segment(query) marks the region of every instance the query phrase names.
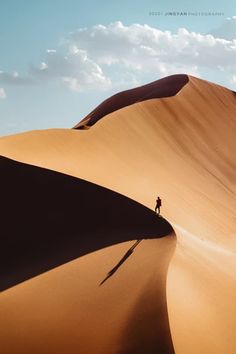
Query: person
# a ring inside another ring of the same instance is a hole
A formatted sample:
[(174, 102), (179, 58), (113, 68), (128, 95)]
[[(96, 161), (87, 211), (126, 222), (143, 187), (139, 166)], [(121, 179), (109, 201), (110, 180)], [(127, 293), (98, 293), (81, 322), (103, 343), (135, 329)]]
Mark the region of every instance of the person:
[(162, 202), (159, 196), (158, 197), (156, 201), (155, 213), (157, 213), (157, 209), (158, 211), (158, 217), (160, 214), (160, 208), (162, 204)]

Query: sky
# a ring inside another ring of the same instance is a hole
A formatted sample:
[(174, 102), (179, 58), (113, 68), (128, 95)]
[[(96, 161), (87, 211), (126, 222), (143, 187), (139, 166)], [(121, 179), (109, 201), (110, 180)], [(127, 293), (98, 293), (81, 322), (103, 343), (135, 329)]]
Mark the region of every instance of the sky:
[(101, 102), (114, 93), (153, 81), (165, 76), (177, 73), (187, 73), (222, 85), (236, 91), (236, 1), (202, 0), (191, 2), (184, 0), (179, 0), (177, 5), (175, 0), (158, 1), (90, 0), (0, 0), (0, 135), (7, 135), (35, 129), (62, 128), (71, 128)]

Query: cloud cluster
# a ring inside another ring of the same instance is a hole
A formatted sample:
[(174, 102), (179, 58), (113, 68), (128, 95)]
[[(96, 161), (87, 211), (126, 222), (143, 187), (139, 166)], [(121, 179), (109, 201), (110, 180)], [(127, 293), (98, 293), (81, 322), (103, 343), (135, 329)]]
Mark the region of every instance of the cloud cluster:
[(55, 50), (48, 50), (46, 60), (42, 62), (39, 68), (31, 67), (30, 72), (31, 76), (38, 80), (59, 79), (72, 89), (78, 91), (93, 88), (106, 88), (110, 86), (111, 82), (109, 78), (105, 76), (101, 67), (94, 61), (90, 58), (85, 50), (78, 48), (74, 45), (70, 45), (67, 50), (67, 54), (63, 55)]
[[(79, 29), (68, 36), (59, 50), (49, 49), (44, 59), (38, 67), (31, 67), (27, 75), (22, 77), (17, 73), (12, 74), (0, 72), (0, 82), (11, 84), (25, 84), (50, 80), (58, 80), (72, 89), (77, 91), (96, 88), (109, 88), (117, 84), (130, 86), (157, 79), (161, 77), (175, 73), (184, 73), (206, 77), (205, 73), (210, 72), (222, 72), (229, 82), (234, 83), (236, 74), (236, 39), (231, 38), (227, 39), (211, 34), (204, 35), (196, 32), (191, 32), (184, 28), (180, 28), (176, 33), (161, 30), (147, 25), (133, 24), (127, 27), (120, 21), (105, 26), (100, 24), (89, 28)], [(234, 16), (229, 22), (236, 22)]]
[(96, 63), (104, 68), (104, 72), (106, 66), (121, 68), (123, 72), (127, 71), (135, 73), (136, 77), (141, 77), (145, 74), (151, 73), (157, 76), (164, 76), (169, 74), (183, 72), (195, 75), (201, 75), (201, 72), (214, 69), (219, 70), (225, 70), (228, 76), (236, 72), (236, 40), (229, 40), (217, 38), (210, 34), (204, 35), (181, 28), (175, 33), (168, 31), (162, 31), (156, 28), (145, 25), (134, 24), (129, 26), (124, 26), (120, 21), (107, 26), (99, 25), (86, 29), (81, 29), (71, 34), (68, 43), (84, 50)]

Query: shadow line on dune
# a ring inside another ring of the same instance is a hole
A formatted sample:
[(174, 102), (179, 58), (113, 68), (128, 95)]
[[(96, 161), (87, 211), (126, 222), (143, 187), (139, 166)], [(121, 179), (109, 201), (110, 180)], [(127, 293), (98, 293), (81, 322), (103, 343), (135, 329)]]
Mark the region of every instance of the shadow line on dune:
[(176, 74), (174, 75), (168, 76), (155, 81), (148, 84), (144, 85), (131, 89), (120, 92), (110, 97), (104, 101), (99, 105), (75, 126), (74, 125), (73, 129), (88, 129), (95, 124), (101, 119), (105, 116), (113, 112), (133, 104), (147, 100), (157, 98), (161, 98), (170, 97), (174, 96), (179, 93), (184, 86), (189, 82), (189, 77), (185, 74)]
[(147, 284), (134, 306), (130, 313), (130, 316), (126, 322), (123, 335), (121, 338), (121, 350), (116, 354), (175, 354), (170, 328), (166, 297), (166, 274), (164, 279), (158, 287), (155, 283), (155, 280), (150, 280), (151, 284)]
[[(130, 314), (125, 324), (123, 333), (120, 339), (121, 343), (120, 348), (122, 349), (117, 351), (117, 354), (141, 354), (145, 352), (145, 354), (174, 354), (175, 352), (174, 345), (172, 339), (170, 328), (168, 308), (166, 290), (167, 292), (167, 278), (169, 266), (174, 254), (176, 247), (176, 236), (174, 230), (168, 240), (162, 240), (166, 243), (162, 244), (162, 252), (157, 250), (157, 257), (155, 262), (155, 266), (159, 271), (146, 274), (147, 280), (146, 284), (143, 287), (140, 295), (134, 305), (130, 310)], [(153, 258), (150, 260), (152, 270), (153, 264)], [(142, 265), (136, 270), (139, 271), (142, 269)]]
[(139, 244), (142, 240), (142, 239), (138, 240), (129, 248), (129, 249), (115, 266), (108, 272), (106, 277), (104, 279), (99, 285), (101, 286), (103, 284), (112, 276), (116, 273), (116, 272), (129, 257), (133, 254), (134, 250)]
[(2, 209), (1, 214), (1, 245), (0, 290), (4, 290), (21, 282), (31, 278), (55, 267), (92, 252), (117, 243), (138, 239), (164, 237), (172, 232), (172, 226), (163, 218), (158, 218), (154, 212), (133, 200), (113, 191), (78, 178), (42, 168), (14, 161), (4, 157), (0, 157), (0, 165), (1, 183), (0, 188)]

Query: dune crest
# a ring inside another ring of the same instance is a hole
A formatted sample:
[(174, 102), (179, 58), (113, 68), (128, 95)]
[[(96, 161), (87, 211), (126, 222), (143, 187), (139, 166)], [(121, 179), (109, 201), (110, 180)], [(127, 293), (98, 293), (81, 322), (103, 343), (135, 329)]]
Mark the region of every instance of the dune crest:
[[(77, 266), (81, 268), (81, 277), (86, 267), (92, 280), (88, 282), (89, 289), (93, 289), (93, 280), (98, 285), (132, 245), (136, 235), (130, 244), (123, 243), (93, 252), (10, 289), (3, 293), (2, 319), (11, 310), (5, 335), (9, 339), (3, 343), (14, 343), (11, 353), (17, 353), (16, 348), (31, 326), (37, 331), (37, 326), (34, 322), (34, 312), (44, 322), (46, 317), (50, 324), (43, 332), (46, 339), (51, 329), (56, 337), (64, 333), (59, 342), (59, 348), (69, 343), (71, 349), (77, 343), (76, 336), (85, 338), (83, 354), (92, 349), (91, 338), (98, 332), (97, 343), (101, 344), (101, 353), (111, 353), (108, 348), (114, 348), (114, 353), (139, 353), (134, 339), (139, 338), (144, 348), (148, 342), (152, 343), (146, 352), (163, 354), (175, 352), (182, 354), (218, 354), (235, 352), (236, 342), (234, 331), (236, 314), (235, 300), (236, 284), (235, 278), (236, 260), (235, 180), (236, 166), (234, 155), (236, 148), (236, 94), (228, 89), (188, 75), (188, 82), (172, 96), (164, 97), (142, 96), (138, 103), (134, 98), (122, 105), (119, 100), (107, 110), (107, 101), (89, 114), (81, 124), (91, 124), (92, 128), (84, 131), (79, 129), (57, 129), (34, 131), (0, 138), (0, 154), (4, 157), (22, 163), (64, 174), (95, 184), (121, 194), (153, 210), (156, 196), (160, 195), (163, 201), (162, 214), (173, 227), (178, 240), (176, 249), (173, 235), (139, 244), (135, 251), (113, 277), (99, 287), (104, 295), (101, 300), (99, 293), (93, 298), (89, 296), (89, 292), (76, 282)], [(86, 322), (86, 315), (81, 309), (80, 315), (86, 323), (84, 332), (78, 330), (79, 324), (73, 316), (73, 329), (66, 321), (67, 315), (62, 308), (73, 298), (69, 313), (78, 309), (77, 294), (80, 300), (92, 305), (89, 320), (93, 319), (92, 313), (97, 309), (99, 313), (98, 319), (105, 319), (97, 303), (106, 304), (106, 311), (111, 311), (111, 304), (117, 303), (116, 292), (122, 299), (121, 303), (123, 317), (117, 313), (116, 320), (106, 318), (104, 324), (116, 330), (109, 332), (106, 348), (106, 332), (96, 320), (91, 333), (86, 332), (91, 322)], [(161, 348), (154, 338), (160, 338), (159, 323), (152, 320), (150, 307), (157, 309), (158, 317), (168, 319), (169, 327), (165, 325), (165, 349)], [(45, 318), (36, 307), (49, 309), (55, 298), (47, 293), (48, 289), (58, 295), (55, 305)], [(30, 302), (30, 311), (22, 321), (18, 309)], [(28, 344), (40, 353), (40, 341), (37, 335)], [(61, 328), (60, 323), (54, 328), (57, 313), (65, 324)], [(42, 301), (37, 294), (35, 303), (31, 299), (40, 288), (43, 294)], [(55, 350), (56, 342), (50, 338), (48, 348)], [(129, 311), (130, 327), (121, 336), (121, 331), (128, 322)], [(127, 300), (125, 295), (132, 279), (134, 280)], [(96, 262), (102, 266), (93, 274), (93, 266)], [(143, 248), (144, 253), (141, 258), (136, 257)], [(14, 323), (15, 329), (11, 335), (9, 329)], [(17, 332), (18, 327), (22, 328), (21, 333)], [(71, 333), (73, 343), (69, 342)], [(145, 327), (148, 322), (153, 325)], [(134, 324), (141, 323), (140, 327)]]
[[(142, 240), (163, 237), (173, 232), (171, 225), (163, 218), (157, 216), (146, 207), (124, 196), (89, 182), (60, 173), (21, 163), (0, 157), (1, 191), (1, 198), (3, 205), (1, 228), (3, 232), (2, 239), (2, 246), (4, 253), (1, 258), (4, 265), (0, 271), (0, 291), (78, 257), (115, 244), (135, 239)], [(6, 184), (10, 186), (10, 190), (5, 188)], [(14, 216), (14, 223), (10, 222)]]
[[(161, 194), (165, 201), (165, 217), (171, 222), (179, 225), (190, 232), (218, 242), (222, 239), (226, 246), (236, 248), (235, 240), (221, 235), (231, 235), (235, 233), (235, 221), (234, 217), (235, 203), (233, 197), (235, 190), (234, 180), (236, 165), (235, 161), (231, 156), (236, 147), (234, 136), (236, 128), (235, 113), (236, 97), (233, 92), (225, 88), (191, 77), (189, 82), (176, 97), (153, 99), (131, 105), (108, 115), (95, 124), (92, 129), (85, 131), (70, 129), (54, 129), (29, 132), (0, 138), (0, 154), (14, 160), (57, 171), (95, 183), (127, 196), (152, 209), (154, 205), (156, 193)], [(103, 171), (110, 171), (107, 175)]]
[(189, 79), (187, 75), (183, 74), (176, 74), (160, 79), (148, 84), (128, 90), (120, 92), (114, 95), (107, 99), (98, 106), (91, 112), (80, 122), (73, 128), (78, 129), (87, 129), (92, 126), (98, 121), (106, 115), (130, 105), (147, 100), (155, 98), (159, 98), (170, 97), (175, 95), (188, 83)]

